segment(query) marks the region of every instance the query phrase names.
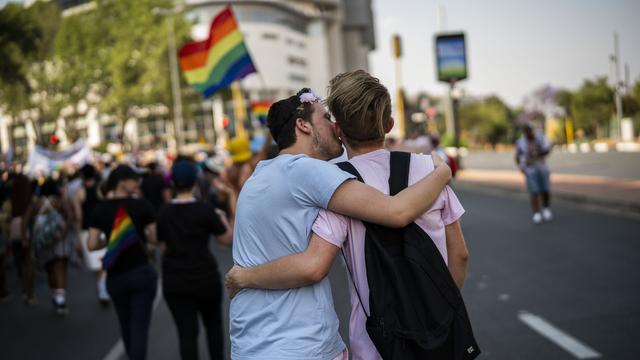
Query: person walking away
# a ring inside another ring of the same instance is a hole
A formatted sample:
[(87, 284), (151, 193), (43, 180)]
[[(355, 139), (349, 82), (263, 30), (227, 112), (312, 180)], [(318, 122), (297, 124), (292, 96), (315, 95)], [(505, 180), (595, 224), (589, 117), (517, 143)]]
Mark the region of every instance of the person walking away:
[(223, 359), (222, 283), (217, 263), (209, 247), (210, 236), (214, 235), (217, 241), (230, 248), (232, 240), (232, 227), (221, 211), (215, 209), (211, 204), (197, 200), (193, 195), (198, 173), (196, 165), (189, 161), (183, 160), (173, 165), (172, 172), (172, 179), (177, 196), (167, 205), (160, 210), (158, 217), (158, 240), (165, 248), (162, 264), (163, 294), (177, 328), (179, 339), (179, 348), (182, 359), (198, 359), (198, 337), (199, 327), (198, 316), (202, 319), (206, 332), (206, 337), (211, 359)]
[[(106, 246), (107, 250), (103, 258), (103, 267), (107, 273), (107, 289), (117, 313), (122, 337), (128, 358), (132, 360), (146, 359), (148, 336), (153, 304), (157, 289), (158, 274), (150, 263), (147, 251), (147, 245), (151, 246), (156, 244), (156, 232), (155, 211), (152, 205), (146, 200), (133, 197), (139, 191), (139, 174), (127, 165), (118, 165), (109, 175), (107, 188), (114, 190), (112, 196), (98, 204), (94, 209), (89, 225), (89, 233), (88, 246), (89, 250), (96, 250)], [(100, 237), (102, 233), (108, 242), (101, 242)]]
[(158, 163), (152, 162), (147, 165), (148, 173), (143, 176), (141, 187), (142, 194), (154, 207), (157, 211), (171, 199), (171, 190), (168, 184), (166, 183), (162, 169)]
[(66, 278), (68, 261), (74, 249), (73, 239), (67, 236), (70, 222), (70, 205), (63, 200), (59, 184), (49, 177), (40, 187), (38, 197), (32, 206), (27, 209), (22, 226), (22, 235), (24, 246), (29, 254), (34, 253), (36, 261), (46, 269), (48, 281), (52, 294), (52, 301), (56, 314), (63, 316), (68, 314), (66, 295)]
[(0, 172), (0, 304), (10, 298), (10, 293), (7, 288), (6, 282), (5, 259), (7, 254), (8, 244), (7, 240), (8, 236), (8, 230), (10, 211), (10, 201), (8, 201), (10, 190), (8, 183), (8, 173), (4, 168)]
[(106, 249), (102, 249), (95, 251), (89, 251), (87, 244), (89, 233), (89, 226), (93, 211), (100, 202), (99, 181), (99, 175), (96, 169), (93, 165), (87, 164), (80, 169), (81, 179), (81, 186), (76, 192), (74, 198), (74, 207), (77, 218), (76, 226), (76, 230), (79, 234), (83, 255), (87, 268), (95, 273), (96, 277), (96, 283), (97, 297), (100, 304), (104, 306), (108, 305), (110, 300), (108, 292), (106, 288), (106, 272), (103, 271), (101, 260), (105, 254)]
[(9, 176), (9, 180), (11, 191), (9, 199), (11, 210), (11, 216), (9, 224), (8, 241), (14, 261), (17, 272), (22, 281), (24, 303), (28, 305), (35, 305), (36, 301), (33, 295), (33, 274), (31, 256), (30, 252), (25, 247), (25, 242), (23, 242), (22, 229), (23, 219), (26, 212), (32, 201), (32, 186), (30, 180), (23, 174), (16, 169)]
[(533, 216), (532, 220), (534, 224), (540, 224), (543, 220), (548, 221), (552, 221), (552, 213), (550, 207), (550, 171), (545, 159), (550, 153), (551, 147), (548, 141), (544, 135), (540, 133), (535, 133), (533, 127), (530, 123), (526, 123), (523, 127), (523, 134), (516, 144), (516, 163), (520, 170), (525, 176), (527, 189), (530, 194)]

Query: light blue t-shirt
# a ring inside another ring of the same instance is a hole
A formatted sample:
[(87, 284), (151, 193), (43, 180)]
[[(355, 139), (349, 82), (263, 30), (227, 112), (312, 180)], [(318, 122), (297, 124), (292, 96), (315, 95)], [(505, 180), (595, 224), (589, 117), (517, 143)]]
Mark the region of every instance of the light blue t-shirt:
[[(270, 160), (260, 162), (252, 175), (245, 183), (239, 197), (234, 231), (233, 248), (234, 263), (244, 267), (256, 266), (306, 249), (310, 238), (312, 225), (321, 208), (326, 208), (335, 190), (352, 175), (342, 171), (335, 165), (303, 155), (289, 155), (285, 154)], [(274, 360), (278, 359), (297, 360), (329, 360), (338, 356), (345, 346), (338, 332), (339, 323), (334, 309), (329, 279), (325, 279), (313, 285), (289, 290), (274, 290), (244, 289), (235, 296), (230, 305), (230, 331), (232, 360)]]

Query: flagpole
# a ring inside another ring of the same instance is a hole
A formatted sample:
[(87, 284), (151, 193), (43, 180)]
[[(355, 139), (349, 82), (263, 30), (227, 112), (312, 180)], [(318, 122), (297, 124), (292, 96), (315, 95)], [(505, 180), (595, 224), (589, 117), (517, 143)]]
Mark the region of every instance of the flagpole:
[(235, 128), (235, 132), (236, 137), (247, 137), (246, 131), (244, 127), (244, 123), (246, 119), (246, 108), (239, 81), (237, 80), (231, 84), (232, 95), (234, 107)]
[(214, 129), (216, 138), (215, 145), (222, 148), (225, 148), (227, 141), (227, 133), (224, 128), (223, 121), (223, 117), (224, 117), (222, 100), (220, 95), (217, 94), (212, 97), (212, 110), (214, 125)]

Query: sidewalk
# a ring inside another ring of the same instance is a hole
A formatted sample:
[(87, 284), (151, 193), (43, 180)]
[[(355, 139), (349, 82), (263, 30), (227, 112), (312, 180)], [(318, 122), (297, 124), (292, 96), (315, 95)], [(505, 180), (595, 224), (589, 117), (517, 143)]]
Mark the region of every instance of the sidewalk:
[[(557, 199), (619, 211), (636, 215), (640, 215), (640, 180), (621, 179), (595, 176), (575, 175), (571, 174), (551, 173), (552, 196)], [(499, 170), (486, 170), (466, 169), (458, 172), (455, 180), (457, 185), (469, 189), (480, 187), (514, 193), (526, 193), (524, 176), (519, 171)]]

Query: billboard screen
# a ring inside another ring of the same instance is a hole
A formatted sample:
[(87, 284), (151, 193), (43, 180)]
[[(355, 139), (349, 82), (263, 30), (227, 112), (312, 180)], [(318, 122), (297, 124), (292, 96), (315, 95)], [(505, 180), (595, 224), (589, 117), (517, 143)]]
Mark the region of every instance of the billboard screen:
[(446, 82), (462, 80), (467, 78), (467, 64), (464, 33), (458, 33), (454, 34), (447, 34), (437, 35), (435, 40), (438, 80)]

